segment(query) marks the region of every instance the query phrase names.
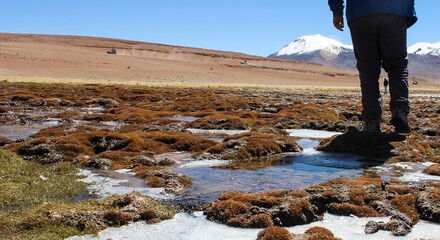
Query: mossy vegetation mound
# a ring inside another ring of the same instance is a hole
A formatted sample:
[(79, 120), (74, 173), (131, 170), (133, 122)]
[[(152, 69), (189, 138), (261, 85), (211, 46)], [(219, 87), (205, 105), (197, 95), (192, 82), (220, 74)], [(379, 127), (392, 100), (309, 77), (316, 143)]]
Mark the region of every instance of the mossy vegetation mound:
[(329, 230), (325, 228), (321, 227), (313, 227), (305, 231), (304, 234), (295, 234), (290, 232), (286, 229), (282, 227), (276, 226), (270, 226), (259, 232), (257, 236), (257, 240), (314, 240), (342, 240), (339, 238), (335, 237), (333, 233)]
[[(61, 125), (55, 127), (43, 130), (25, 142), (11, 143), (8, 148), (15, 151), (28, 160), (35, 160), (41, 163), (53, 163), (65, 161), (71, 162), (74, 161), (86, 166), (118, 169), (127, 167), (133, 164), (145, 164), (141, 161), (143, 157), (151, 157), (155, 155), (170, 152), (181, 151), (196, 152), (205, 150), (215, 145), (214, 141), (202, 138), (201, 136), (180, 132), (164, 132), (160, 131), (148, 132), (131, 132), (127, 133), (113, 132), (106, 130), (102, 130), (83, 128), (70, 131), (75, 126), (69, 125)], [(102, 166), (95, 161), (103, 158), (109, 159), (111, 163)], [(87, 158), (77, 159), (81, 155), (87, 155)]]
[[(440, 207), (438, 203), (438, 184), (433, 183), (416, 185), (393, 182), (388, 183), (376, 178), (359, 177), (354, 179), (340, 178), (295, 191), (272, 191), (260, 193), (245, 193), (231, 192), (225, 193), (215, 202), (208, 206), (205, 212), (209, 220), (243, 228), (278, 226), (284, 227), (307, 224), (322, 219), (324, 213), (329, 212), (333, 214), (347, 216), (354, 215), (360, 217), (370, 217), (391, 216), (389, 226), (405, 226), (396, 228), (385, 228), (398, 236), (408, 234), (413, 226), (421, 219), (437, 222), (438, 214)], [(328, 236), (330, 240), (334, 236)]]
[(440, 176), (440, 164), (433, 164), (423, 171), (425, 173), (431, 175)]
[(83, 182), (75, 181), (81, 177), (76, 175), (76, 169), (68, 164), (56, 164), (48, 166), (44, 166), (33, 162), (26, 161), (13, 153), (0, 149), (0, 185), (2, 190), (0, 193), (0, 209), (5, 210), (20, 211), (25, 208), (37, 206), (46, 202), (50, 202), (62, 200), (70, 200), (84, 191), (87, 185)]
[(255, 170), (273, 166), (279, 159), (283, 153), (290, 153), (303, 151), (293, 138), (283, 135), (277, 135), (275, 134), (252, 131), (228, 137), (222, 142), (209, 148), (205, 151), (200, 151), (194, 155), (196, 159), (208, 159), (231, 160), (233, 161), (231, 163), (220, 168), (235, 169), (240, 169)]
[(86, 191), (87, 184), (77, 181), (81, 177), (76, 174), (77, 170), (69, 164), (63, 163), (48, 165), (43, 165), (33, 162), (24, 160), (15, 154), (4, 150), (0, 150), (0, 200), (0, 239), (60, 239), (75, 235), (80, 235), (90, 233), (95, 233), (110, 226), (120, 226), (132, 222), (142, 220), (152, 224), (173, 217), (176, 212), (174, 208), (168, 207), (149, 197), (136, 193), (120, 196), (115, 196), (99, 201), (88, 201), (74, 202), (73, 198)]

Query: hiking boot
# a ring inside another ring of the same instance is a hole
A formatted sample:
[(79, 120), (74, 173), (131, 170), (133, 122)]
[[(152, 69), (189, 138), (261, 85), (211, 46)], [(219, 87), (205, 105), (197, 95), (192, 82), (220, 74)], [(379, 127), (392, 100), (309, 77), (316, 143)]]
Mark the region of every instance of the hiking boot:
[(381, 133), (380, 126), (380, 120), (370, 120), (363, 122), (363, 125), (361, 130), (360, 131), (360, 132), (373, 133)]
[(409, 133), (411, 132), (411, 128), (408, 121), (407, 111), (397, 108), (392, 112), (392, 116), (391, 123), (395, 128), (395, 132), (398, 133)]

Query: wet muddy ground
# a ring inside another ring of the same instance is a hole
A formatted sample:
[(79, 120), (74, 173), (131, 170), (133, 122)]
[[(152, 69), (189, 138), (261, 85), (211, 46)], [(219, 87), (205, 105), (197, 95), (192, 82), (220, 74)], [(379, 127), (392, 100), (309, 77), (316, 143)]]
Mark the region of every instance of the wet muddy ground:
[[(353, 129), (360, 125), (360, 93), (348, 91), (277, 90), (216, 88), (210, 89), (191, 88), (108, 86), (102, 85), (68, 85), (16, 84), (2, 82), (0, 86), (0, 146), (16, 152), (25, 159), (43, 164), (52, 164), (58, 162), (70, 162), (78, 167), (86, 182), (95, 182), (87, 192), (75, 199), (101, 198), (114, 194), (123, 194), (137, 191), (174, 204), (184, 205), (184, 209), (201, 209), (204, 204), (211, 203), (211, 210), (223, 202), (215, 202), (221, 195), (232, 191), (256, 193), (273, 190), (299, 190), (337, 178), (354, 179), (358, 177), (369, 177), (383, 182), (438, 183), (440, 173), (434, 171), (429, 174), (421, 172), (428, 167), (434, 169), (440, 162), (439, 102), (440, 95), (435, 93), (418, 93), (413, 95), (410, 119), (413, 129), (410, 135), (395, 135), (389, 122), (390, 116), (385, 106), (381, 135), (364, 135)], [(209, 219), (231, 225), (230, 219), (217, 219), (215, 214)], [(432, 222), (440, 222), (437, 215), (431, 213)], [(439, 193), (438, 185), (432, 184), (434, 195)], [(276, 222), (276, 215), (272, 220), (274, 225), (283, 225)], [(277, 204), (283, 204), (284, 198), (276, 200)], [(347, 203), (356, 204), (354, 200), (347, 199)], [(316, 151), (318, 144), (320, 149), (328, 152)], [(336, 202), (342, 205), (341, 198)], [(438, 204), (432, 208), (438, 210)]]

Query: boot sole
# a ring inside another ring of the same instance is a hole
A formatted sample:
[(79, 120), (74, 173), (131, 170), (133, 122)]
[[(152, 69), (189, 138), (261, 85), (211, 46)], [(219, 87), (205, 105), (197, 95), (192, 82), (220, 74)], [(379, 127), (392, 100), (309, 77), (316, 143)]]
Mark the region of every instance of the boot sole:
[(399, 119), (393, 119), (392, 118), (391, 123), (395, 128), (395, 132), (398, 133), (410, 133), (411, 131), (411, 129), (409, 125), (405, 124), (405, 122), (403, 120)]

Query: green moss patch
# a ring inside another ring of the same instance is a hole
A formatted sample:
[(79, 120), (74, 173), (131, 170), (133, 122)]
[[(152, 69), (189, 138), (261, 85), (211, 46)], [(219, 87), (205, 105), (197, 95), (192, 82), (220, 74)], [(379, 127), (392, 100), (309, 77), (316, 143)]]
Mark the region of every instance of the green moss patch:
[(176, 211), (149, 197), (136, 193), (119, 196), (115, 196), (99, 201), (88, 201), (74, 202), (73, 198), (86, 190), (86, 184), (75, 180), (81, 177), (76, 174), (76, 170), (71, 164), (61, 163), (49, 165), (41, 165), (37, 163), (24, 160), (12, 153), (0, 149), (0, 200), (0, 239), (61, 239), (71, 236), (91, 233), (95, 233), (110, 226), (120, 226), (134, 221), (143, 220), (149, 223), (153, 223), (174, 217)]

